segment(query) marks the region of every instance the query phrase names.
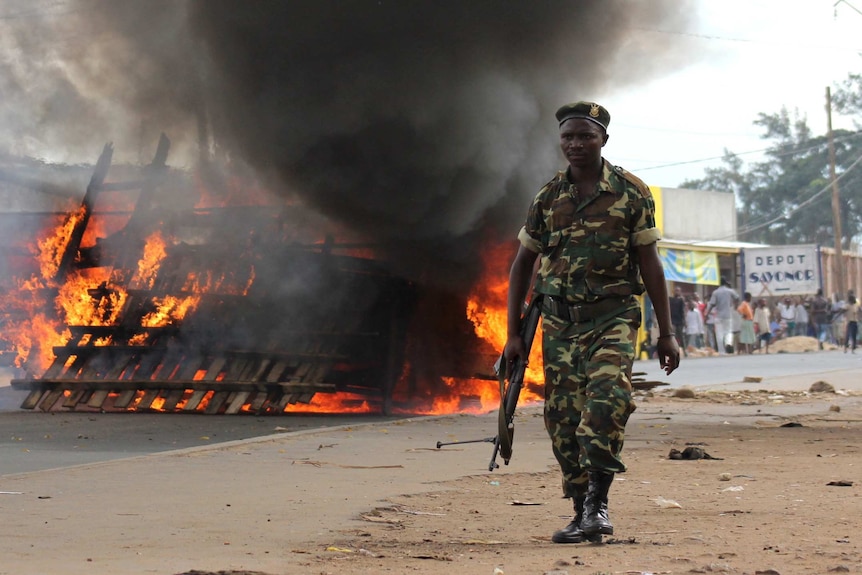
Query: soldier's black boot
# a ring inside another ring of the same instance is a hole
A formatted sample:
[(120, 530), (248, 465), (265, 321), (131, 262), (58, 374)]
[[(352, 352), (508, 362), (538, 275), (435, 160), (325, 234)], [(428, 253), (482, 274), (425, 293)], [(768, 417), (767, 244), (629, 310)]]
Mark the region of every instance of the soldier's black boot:
[(553, 543), (579, 543), (587, 540), (581, 529), (580, 525), (583, 518), (585, 495), (578, 495), (573, 498), (573, 503), (575, 515), (572, 521), (564, 528), (555, 532), (552, 536)]
[(613, 535), (613, 527), (609, 520), (607, 507), (608, 501), (608, 492), (614, 477), (613, 473), (608, 473), (600, 471), (589, 471), (589, 484), (584, 505), (584, 514), (581, 524), (581, 530), (585, 537), (589, 537), (597, 535)]

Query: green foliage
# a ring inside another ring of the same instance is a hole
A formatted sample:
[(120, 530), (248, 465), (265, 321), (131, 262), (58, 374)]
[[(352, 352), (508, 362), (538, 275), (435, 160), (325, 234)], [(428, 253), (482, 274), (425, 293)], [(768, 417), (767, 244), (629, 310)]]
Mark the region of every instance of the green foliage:
[[(828, 246), (834, 245), (828, 142), (827, 134), (814, 136), (805, 119), (783, 109), (775, 114), (761, 113), (754, 123), (763, 130), (762, 138), (770, 142), (765, 160), (751, 165), (746, 171), (738, 156), (726, 150), (721, 167), (706, 169), (704, 179), (685, 181), (680, 187), (733, 192), (737, 201), (739, 240), (780, 245), (802, 243), (818, 243)], [(842, 245), (849, 246), (850, 240), (862, 234), (862, 131), (835, 130), (834, 135), (836, 174), (839, 178)], [(845, 111), (862, 115), (862, 76), (855, 76), (835, 95)]]

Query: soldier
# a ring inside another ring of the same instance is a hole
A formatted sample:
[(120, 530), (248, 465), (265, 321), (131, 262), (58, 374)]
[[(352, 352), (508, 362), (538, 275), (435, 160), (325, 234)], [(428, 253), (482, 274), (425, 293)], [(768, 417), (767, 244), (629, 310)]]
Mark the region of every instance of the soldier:
[(564, 497), (573, 499), (575, 516), (569, 525), (552, 535), (556, 543), (576, 543), (614, 533), (607, 513), (608, 493), (615, 474), (627, 470), (620, 457), (626, 423), (635, 406), (632, 397), (631, 374), (635, 354), (634, 345), (641, 315), (636, 296), (646, 290), (653, 304), (658, 327), (657, 356), (668, 375), (679, 366), (680, 350), (671, 325), (667, 288), (656, 244), (661, 235), (655, 226), (654, 203), (648, 187), (638, 178), (602, 158), (610, 116), (606, 109), (592, 102), (578, 102), (561, 107), (556, 114), (560, 130), (560, 147), (569, 165), (540, 190), (529, 209), (525, 224), (519, 234), (520, 245), (511, 268), (508, 295), (508, 339), (503, 353), (509, 361), (528, 358), (518, 327), (523, 303), (526, 297), (537, 257), (541, 259), (533, 290), (543, 296), (543, 344), (545, 383), (545, 422), (561, 471)]

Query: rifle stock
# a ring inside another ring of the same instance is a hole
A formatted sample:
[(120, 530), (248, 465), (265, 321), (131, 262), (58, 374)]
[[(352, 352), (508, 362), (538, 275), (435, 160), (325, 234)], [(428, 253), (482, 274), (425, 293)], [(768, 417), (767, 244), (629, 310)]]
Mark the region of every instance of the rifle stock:
[[(507, 369), (507, 362), (502, 354), (494, 366), (500, 382), (501, 402), (498, 420), (498, 433), (494, 440), (494, 447), (491, 460), (489, 464), (489, 471), (492, 471), (499, 466), (496, 461), (498, 454), (502, 457), (507, 466), (512, 456), (512, 446), (514, 430), (514, 414), (523, 385), (526, 368), (526, 361), (518, 357), (511, 365), (511, 369)], [(536, 293), (527, 307), (521, 319), (519, 332), (524, 342), (528, 358), (529, 357), (541, 314), (541, 305), (542, 295)]]

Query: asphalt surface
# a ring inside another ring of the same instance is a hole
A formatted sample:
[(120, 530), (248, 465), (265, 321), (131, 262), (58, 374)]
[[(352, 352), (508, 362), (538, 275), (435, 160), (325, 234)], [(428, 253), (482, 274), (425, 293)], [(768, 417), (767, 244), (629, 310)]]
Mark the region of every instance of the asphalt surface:
[[(12, 373), (0, 371), (0, 476), (97, 462), (298, 431), (401, 419), (407, 416), (351, 415), (213, 416), (190, 414), (43, 412), (19, 409), (26, 393), (12, 389), (7, 385)], [(795, 385), (805, 390), (816, 379), (828, 379), (831, 372), (843, 374), (842, 382), (848, 381), (847, 373), (859, 370), (859, 388), (862, 388), (862, 354), (844, 354), (840, 350), (816, 353), (759, 355), (684, 359), (679, 369), (668, 377), (663, 373), (656, 360), (636, 361), (635, 370), (646, 373), (646, 379), (665, 382), (671, 387), (689, 386), (700, 389), (745, 387), (751, 389), (768, 388), (772, 380), (794, 376)], [(743, 383), (744, 378), (752, 376), (763, 378), (763, 383)]]

